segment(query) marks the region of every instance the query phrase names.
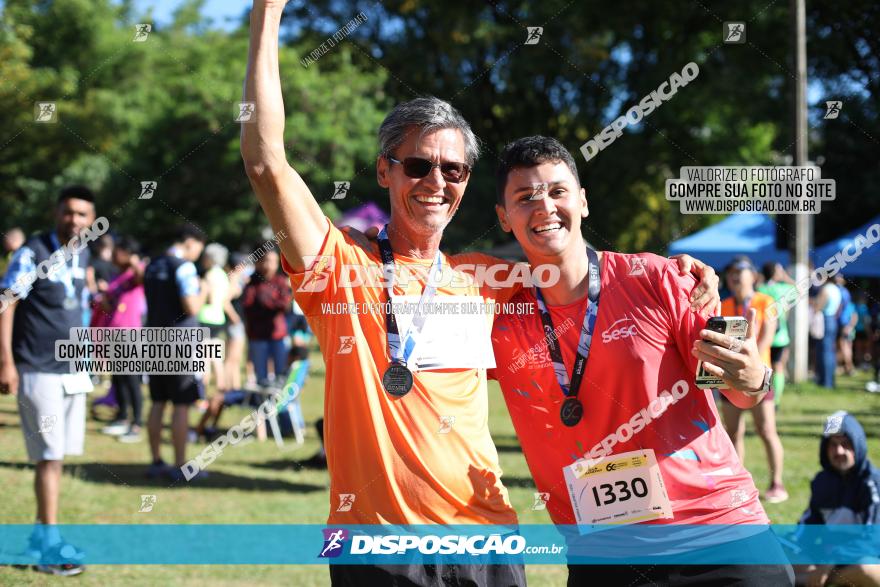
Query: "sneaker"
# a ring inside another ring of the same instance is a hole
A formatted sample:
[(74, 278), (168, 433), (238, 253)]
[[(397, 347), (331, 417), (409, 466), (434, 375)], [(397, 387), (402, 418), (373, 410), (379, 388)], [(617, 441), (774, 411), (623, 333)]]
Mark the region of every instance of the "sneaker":
[(148, 468), (146, 473), (146, 477), (150, 479), (157, 479), (167, 474), (167, 470), (169, 469), (168, 465), (162, 461), (151, 464)]
[(781, 486), (770, 487), (764, 494), (762, 498), (766, 501), (773, 504), (780, 503), (786, 501), (789, 497), (787, 491)]
[(101, 429), (101, 433), (106, 435), (115, 436), (120, 436), (124, 434), (128, 431), (130, 427), (128, 423), (124, 421), (116, 421)]
[(865, 386), (866, 391), (870, 393), (876, 393), (880, 392), (880, 383), (873, 381), (868, 381)]
[(33, 568), (38, 572), (60, 576), (73, 576), (81, 574), (86, 568), (81, 563), (86, 554), (74, 546), (67, 543), (62, 542), (48, 548), (42, 555), (40, 563)]
[(125, 433), (117, 437), (117, 441), (124, 443), (137, 443), (142, 441), (142, 436), (139, 429), (132, 428)]
[(72, 563), (67, 563), (63, 564), (53, 565), (43, 564), (35, 565), (34, 570), (38, 572), (58, 576), (64, 576), (66, 577), (78, 575), (84, 572), (86, 568), (84, 565)]

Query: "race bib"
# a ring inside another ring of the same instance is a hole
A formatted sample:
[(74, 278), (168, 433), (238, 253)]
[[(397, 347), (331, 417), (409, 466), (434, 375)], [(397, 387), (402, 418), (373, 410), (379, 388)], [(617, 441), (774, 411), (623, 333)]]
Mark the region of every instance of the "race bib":
[[(491, 343), (491, 314), (487, 312), (483, 297), (477, 296), (435, 296), (427, 309), (425, 326), (417, 338), (413, 354), (414, 362), (408, 366), (415, 371), (450, 369), (490, 369), (496, 366)], [(402, 311), (395, 313), (399, 331), (406, 332), (413, 318), (413, 311), (418, 301), (418, 296), (394, 296), (394, 304), (407, 304), (399, 307)]]
[(607, 457), (589, 466), (585, 460), (576, 462), (563, 468), (565, 478), (576, 520), (579, 526), (615, 524), (620, 525), (633, 524), (661, 518), (673, 518), (672, 508), (653, 449), (641, 449)]
[(94, 388), (88, 373), (84, 372), (79, 372), (71, 374), (62, 374), (61, 376), (62, 384), (65, 394), (70, 395), (82, 393), (88, 393), (92, 392)]

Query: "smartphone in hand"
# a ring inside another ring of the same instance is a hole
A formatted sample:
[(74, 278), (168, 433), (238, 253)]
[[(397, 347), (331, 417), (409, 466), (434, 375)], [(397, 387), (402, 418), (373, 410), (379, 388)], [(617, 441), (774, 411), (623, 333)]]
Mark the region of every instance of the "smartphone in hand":
[[(705, 329), (710, 331), (717, 332), (744, 342), (748, 331), (748, 321), (742, 317), (716, 317), (709, 318), (706, 325)], [(723, 389), (728, 389), (729, 387), (722, 379), (711, 374), (704, 370), (702, 362), (699, 360), (696, 371), (696, 386), (702, 389), (712, 388)]]

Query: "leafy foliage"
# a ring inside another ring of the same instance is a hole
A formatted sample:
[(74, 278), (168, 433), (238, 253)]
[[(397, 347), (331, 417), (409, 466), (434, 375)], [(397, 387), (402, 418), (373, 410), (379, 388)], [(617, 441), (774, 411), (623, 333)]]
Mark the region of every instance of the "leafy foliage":
[[(792, 148), (790, 104), (793, 82), (788, 3), (747, 0), (734, 4), (685, 0), (632, 2), (617, 10), (598, 0), (498, 1), (479, 6), (463, 0), (291, 1), (286, 12), (281, 64), (287, 114), (287, 154), (329, 214), (367, 200), (388, 204), (375, 179), (376, 129), (392, 103), (429, 93), (451, 101), (470, 120), (484, 147), (458, 218), (449, 227), (445, 241), (450, 249), (481, 248), (506, 240), (495, 219), (493, 171), (498, 151), (511, 139), (535, 133), (556, 136), (575, 154), (591, 208), (584, 235), (602, 248), (663, 250), (670, 241), (718, 219), (710, 216), (683, 216), (663, 196), (664, 182), (685, 165), (782, 164)], [(153, 29), (146, 43), (132, 42), (135, 24), (152, 18), (136, 14), (129, 0), (7, 0), (0, 23), (0, 183), (4, 225), (20, 224), (32, 229), (47, 221), (58, 186), (80, 180), (99, 190), (101, 212), (110, 216), (115, 230), (159, 243), (182, 220), (194, 222), (212, 238), (234, 246), (257, 240), (264, 222), (241, 167), (235, 113), (246, 61), (248, 35), (246, 19), (232, 31), (211, 28), (198, 0), (185, 1), (170, 25)], [(811, 87), (810, 154), (838, 184), (838, 198), (816, 223), (816, 242), (823, 242), (880, 212), (880, 109), (878, 103), (880, 76), (876, 30), (880, 9), (868, 0), (845, 3), (812, 0), (808, 4), (808, 61)], [(579, 152), (580, 146), (691, 60), (699, 64), (700, 76), (588, 162)], [(300, 61), (362, 11), (368, 19), (312, 64)], [(746, 21), (747, 43), (739, 45), (722, 44), (722, 21)], [(57, 101), (58, 124), (33, 123), (34, 101)], [(840, 119), (822, 119), (825, 99), (844, 100)], [(333, 181), (352, 181), (348, 199), (331, 202)], [(141, 181), (158, 180), (156, 197), (137, 201)], [(525, 46), (527, 27), (544, 27), (539, 43)]]

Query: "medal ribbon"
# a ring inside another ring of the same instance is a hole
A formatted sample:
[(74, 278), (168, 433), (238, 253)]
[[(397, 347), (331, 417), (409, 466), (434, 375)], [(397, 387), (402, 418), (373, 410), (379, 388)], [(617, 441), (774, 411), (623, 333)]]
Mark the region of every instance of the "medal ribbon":
[(383, 272), (390, 307), (386, 307), (386, 323), (388, 347), (392, 362), (406, 365), (410, 359), (418, 338), (426, 321), (425, 306), (431, 302), (436, 293), (435, 283), (439, 281), (442, 270), (442, 259), (439, 249), (429, 272), (429, 277), (420, 298), (408, 330), (402, 337), (399, 333), (397, 322), (393, 309), (393, 287), (395, 276), (395, 269), (394, 257), (388, 237), (386, 224), (378, 235), (378, 244), (383, 266)]
[(588, 289), (588, 306), (584, 316), (577, 349), (577, 353), (571, 377), (569, 377), (563, 360), (559, 341), (555, 334), (551, 316), (542, 296), (540, 289), (536, 287), (537, 304), (548, 344), (548, 349), (558, 383), (566, 397), (577, 397), (579, 389), (589, 356), (593, 334), (598, 314), (599, 298), (601, 283), (598, 256), (593, 249), (587, 248), (589, 262), (588, 273), (589, 284)]

